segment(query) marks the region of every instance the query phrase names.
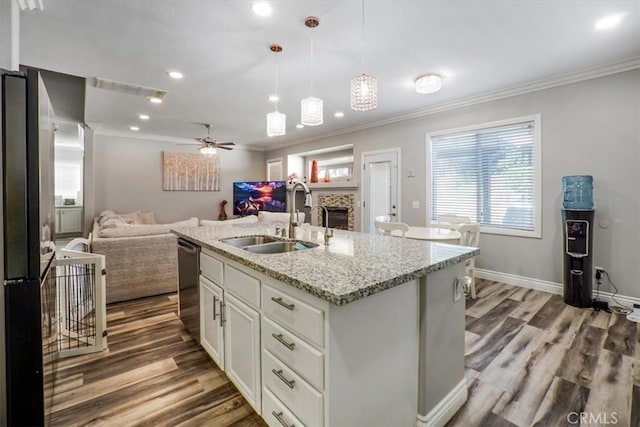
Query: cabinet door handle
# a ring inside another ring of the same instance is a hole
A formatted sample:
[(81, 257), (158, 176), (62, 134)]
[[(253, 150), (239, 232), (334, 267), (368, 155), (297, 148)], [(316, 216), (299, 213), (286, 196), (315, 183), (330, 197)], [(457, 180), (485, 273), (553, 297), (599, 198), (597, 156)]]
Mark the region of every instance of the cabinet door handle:
[(220, 312), (221, 322), (221, 326), (225, 324), (226, 320), (225, 312), (224, 311), (224, 307), (226, 306), (221, 299), (220, 304)]
[(217, 316), (220, 314), (216, 313), (216, 305), (217, 297), (215, 296), (213, 296), (213, 320), (215, 321)]
[(280, 370), (272, 369), (272, 372), (282, 381), (291, 389), (293, 389), (295, 385), (295, 380), (289, 380), (283, 375), (283, 371), (281, 368)]
[(283, 338), (283, 334), (278, 334), (272, 333), (272, 337), (282, 344), (290, 350), (294, 350), (295, 346), (295, 343), (289, 343)]
[(272, 411), (272, 415), (276, 418), (276, 420), (280, 422), (280, 424), (284, 427), (295, 427), (295, 424), (289, 424), (284, 420), (282, 411), (278, 412)]
[(287, 308), (289, 310), (293, 311), (295, 306), (295, 304), (291, 303), (292, 304), (285, 303), (281, 297), (275, 298), (277, 297), (271, 297), (271, 300), (275, 302), (283, 307)]

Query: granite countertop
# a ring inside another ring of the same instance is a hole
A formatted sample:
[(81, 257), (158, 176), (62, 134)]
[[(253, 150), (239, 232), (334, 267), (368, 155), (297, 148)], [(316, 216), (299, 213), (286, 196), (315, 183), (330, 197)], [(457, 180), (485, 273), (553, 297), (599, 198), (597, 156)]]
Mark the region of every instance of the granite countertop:
[(177, 235), (271, 277), (336, 305), (343, 305), (374, 294), (465, 260), (479, 254), (479, 249), (461, 246), (354, 232), (335, 230), (328, 247), (323, 244), (323, 227), (297, 227), (295, 239), (303, 241), (319, 243), (318, 247), (298, 251), (276, 254), (256, 254), (220, 241), (224, 238), (255, 235), (275, 234), (275, 225), (239, 224), (231, 226), (213, 226), (187, 227), (171, 230)]

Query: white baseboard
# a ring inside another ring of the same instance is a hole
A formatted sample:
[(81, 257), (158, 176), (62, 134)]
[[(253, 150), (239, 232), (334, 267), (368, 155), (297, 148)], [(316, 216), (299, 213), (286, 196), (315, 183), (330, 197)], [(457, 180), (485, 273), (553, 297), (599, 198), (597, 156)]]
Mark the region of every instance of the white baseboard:
[[(476, 268), (474, 272), (476, 278), (486, 279), (520, 287), (537, 290), (559, 295), (563, 295), (564, 289), (563, 284), (515, 275), (511, 274)], [(598, 298), (607, 300), (611, 305), (625, 305), (631, 307), (635, 304), (640, 304), (640, 298), (633, 297), (617, 294), (615, 296), (615, 301), (612, 299), (613, 293), (601, 291)], [(593, 295), (595, 298), (595, 289)]]
[(466, 380), (463, 378), (430, 412), (425, 416), (418, 414), (417, 427), (443, 427), (466, 402), (468, 397)]

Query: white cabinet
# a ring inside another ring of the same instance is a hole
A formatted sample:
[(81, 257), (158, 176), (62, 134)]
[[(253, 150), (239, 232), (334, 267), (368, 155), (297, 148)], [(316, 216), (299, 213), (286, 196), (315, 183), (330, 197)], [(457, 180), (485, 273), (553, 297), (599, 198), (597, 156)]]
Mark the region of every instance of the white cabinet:
[(62, 234), (67, 233), (78, 233), (82, 232), (82, 207), (61, 207), (56, 209), (56, 233)]
[[(418, 409), (418, 353), (420, 288), (426, 286), (425, 279), (417, 279), (346, 305), (336, 306), (234, 261), (203, 248), (201, 264), (201, 341), (203, 346), (255, 410), (271, 426), (293, 425), (297, 426), (370, 425), (415, 426)], [(217, 314), (221, 304), (224, 312)], [(442, 400), (439, 394), (434, 400)]]
[(227, 375), (242, 392), (252, 406), (260, 413), (261, 404), (260, 353), (260, 314), (227, 292), (225, 296), (224, 310), (225, 322), (225, 367)]
[(215, 363), (224, 371), (224, 335), (223, 322), (224, 294), (223, 289), (203, 276), (200, 276), (200, 319), (201, 345), (210, 356)]

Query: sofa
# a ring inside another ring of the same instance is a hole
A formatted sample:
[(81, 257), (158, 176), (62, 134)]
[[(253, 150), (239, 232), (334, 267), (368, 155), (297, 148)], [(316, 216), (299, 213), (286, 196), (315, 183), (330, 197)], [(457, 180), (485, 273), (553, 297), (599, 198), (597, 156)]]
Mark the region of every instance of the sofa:
[(127, 214), (117, 214), (112, 211), (104, 211), (95, 219), (90, 241), (91, 252), (106, 256), (106, 296), (107, 304), (177, 291), (178, 270), (177, 249), (177, 237), (169, 231), (173, 226), (198, 226), (198, 218), (171, 224), (156, 224), (152, 214), (139, 212)]

